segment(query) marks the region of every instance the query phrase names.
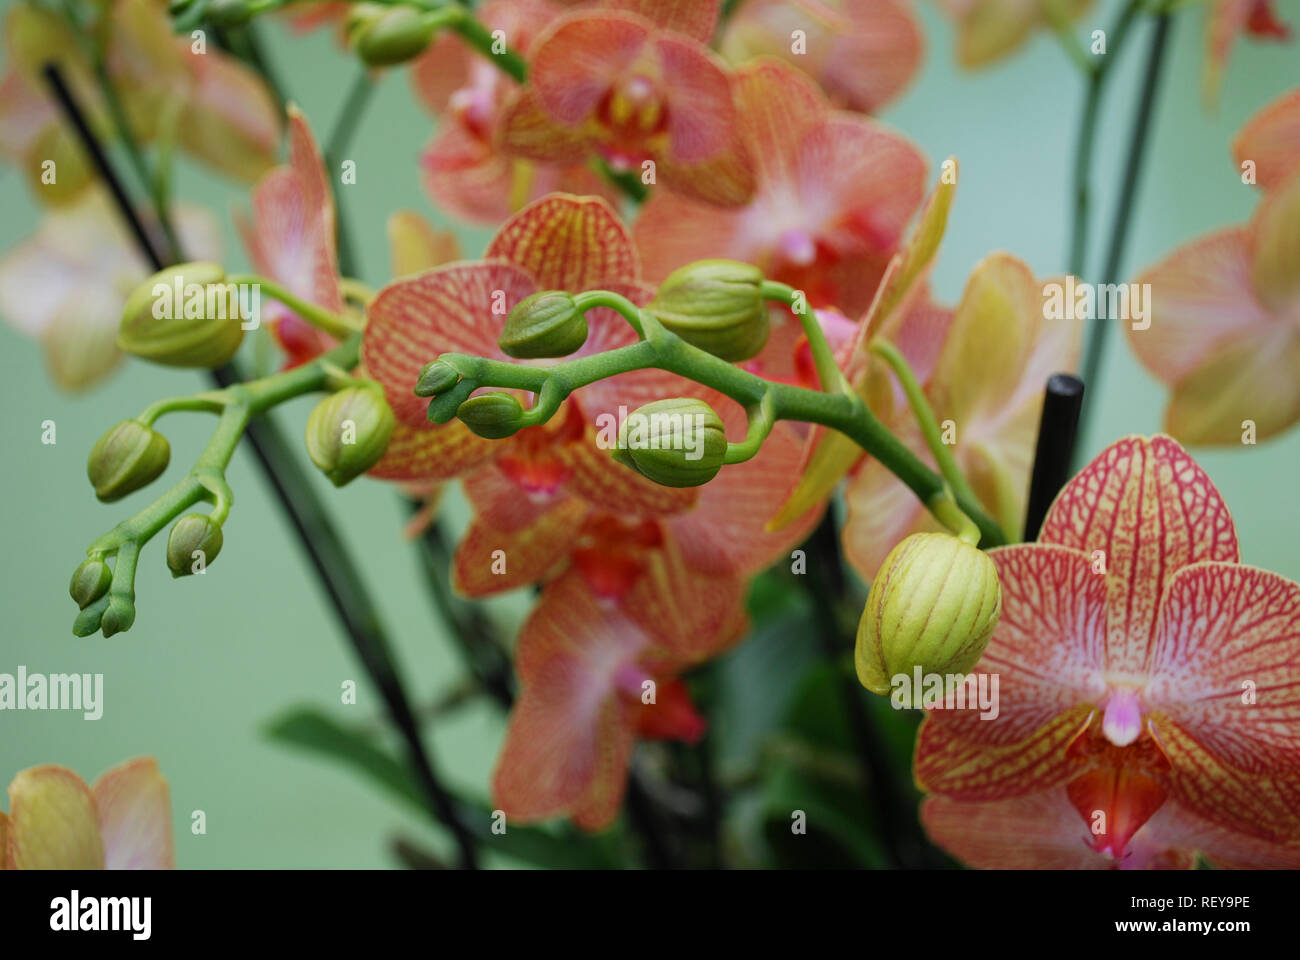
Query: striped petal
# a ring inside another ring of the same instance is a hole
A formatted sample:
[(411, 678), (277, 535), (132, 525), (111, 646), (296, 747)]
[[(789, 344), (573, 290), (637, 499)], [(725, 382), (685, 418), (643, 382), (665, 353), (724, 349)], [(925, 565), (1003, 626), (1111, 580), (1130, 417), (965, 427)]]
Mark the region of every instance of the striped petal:
[(721, 5), (720, 0), (607, 0), (606, 7), (638, 14), (650, 20), (663, 29), (676, 31), (703, 43), (710, 42), (717, 24)]
[(576, 293), (637, 280), (640, 272), (638, 256), (627, 231), (610, 205), (601, 198), (556, 194), (544, 198), (530, 205), (502, 226), (484, 254), (487, 259), (497, 258), (508, 261), (531, 274), (537, 289), (566, 291)]
[(968, 740), (953, 733), (950, 725), (935, 721), (938, 710), (923, 723), (918, 734), (914, 759), (914, 777), (920, 789), (968, 801), (998, 800), (1033, 793), (1063, 784), (1078, 773), (1078, 763), (1067, 755), (1067, 748), (1086, 731), (1096, 711), (1086, 704), (1061, 714), (1036, 729), (1029, 737), (1013, 743), (993, 745)]
[(588, 507), (575, 498), (562, 498), (548, 509), (544, 510), (528, 525), (511, 529), (498, 529), (491, 514), (481, 514), (468, 528), (456, 550), (453, 569), (453, 587), (460, 594), (471, 597), (480, 597), (543, 582), (562, 567), (573, 549), (575, 535), (589, 511)]
[(1174, 440), (1164, 436), (1146, 438), (1133, 436), (1122, 439), (1107, 448), (1060, 492), (1045, 520), (1038, 541), (1068, 547), (1105, 562), (1109, 595), (1105, 655), (1107, 671), (1141, 676), (1147, 668), (1151, 654), (1159, 602), (1171, 577), (1180, 568), (1204, 560), (1238, 561), (1239, 549), (1230, 513), (1209, 477)]
[(1300, 585), (1270, 572), (1237, 564), (1201, 563), (1180, 569), (1170, 578), (1161, 608), (1151, 655), (1151, 678), (1143, 694), (1147, 702), (1222, 762), (1254, 775), (1300, 770)]
[(9, 864), (14, 869), (104, 869), (105, 855), (94, 798), (84, 781), (70, 769), (56, 765), (43, 765), (21, 771), (10, 784), (8, 790), (10, 805)]
[(92, 787), (108, 869), (174, 869), (174, 857), (168, 783), (159, 771), (157, 761), (151, 757), (140, 757), (121, 764), (105, 772)]

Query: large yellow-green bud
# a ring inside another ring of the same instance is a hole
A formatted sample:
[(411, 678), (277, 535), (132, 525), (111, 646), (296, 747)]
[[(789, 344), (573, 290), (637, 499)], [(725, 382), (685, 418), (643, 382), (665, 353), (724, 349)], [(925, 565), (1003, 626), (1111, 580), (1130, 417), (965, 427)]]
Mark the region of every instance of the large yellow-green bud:
[(474, 434), (487, 439), (502, 439), (513, 435), (524, 426), (524, 411), (517, 399), (510, 394), (502, 392), (492, 392), (470, 398), (462, 403), (457, 410), (457, 416)]
[[(894, 677), (911, 676), (918, 665), (923, 674), (967, 674), (984, 653), (1001, 611), (1000, 584), (993, 561), (980, 549), (947, 533), (918, 533), (905, 538), (890, 551), (874, 580), (858, 629), (854, 661), (861, 684), (876, 694), (889, 695)], [(919, 706), (921, 690), (914, 690), (910, 706)]]
[(688, 487), (702, 485), (714, 478), (723, 464), (727, 448), (726, 428), (717, 414), (705, 401), (688, 398), (672, 398), (646, 404), (629, 414), (620, 426), (614, 458), (655, 482), (669, 487)]
[(500, 347), (509, 356), (521, 359), (551, 358), (567, 356), (575, 352), (585, 344), (588, 334), (588, 325), (584, 314), (578, 308), (572, 296), (565, 291), (544, 291), (532, 295), (519, 302), (509, 313), (504, 330), (498, 341)]
[(430, 45), (436, 25), (429, 13), (411, 6), (362, 3), (354, 6), (349, 14), (346, 25), (349, 41), (365, 64), (374, 67), (389, 66), (405, 62), (421, 54)]
[(117, 343), (125, 352), (160, 364), (184, 367), (216, 368), (225, 365), (238, 350), (244, 335), (238, 292), (234, 285), (226, 282), (225, 272), (218, 263), (194, 262), (171, 267), (153, 275), (137, 287), (127, 300), (123, 313)]
[(167, 468), (170, 456), (170, 447), (165, 437), (139, 421), (131, 419), (122, 421), (105, 433), (92, 447), (87, 462), (87, 474), (99, 499), (105, 502), (115, 501), (151, 483)]
[(737, 261), (714, 259), (693, 262), (675, 270), (663, 281), (647, 309), (668, 329), (693, 345), (730, 362), (746, 361), (756, 355), (767, 342), (770, 327), (768, 310), (761, 293), (763, 274), (757, 267)]
[(207, 566), (216, 558), (223, 544), (222, 527), (210, 517), (200, 513), (192, 513), (182, 516), (173, 526), (169, 536), (166, 552), (166, 563), (174, 578), (205, 571)]
[(343, 486), (378, 463), (386, 451), (396, 425), (396, 419), (380, 390), (368, 385), (343, 388), (324, 399), (310, 413), (306, 429), (306, 444), (311, 459), (335, 486)]

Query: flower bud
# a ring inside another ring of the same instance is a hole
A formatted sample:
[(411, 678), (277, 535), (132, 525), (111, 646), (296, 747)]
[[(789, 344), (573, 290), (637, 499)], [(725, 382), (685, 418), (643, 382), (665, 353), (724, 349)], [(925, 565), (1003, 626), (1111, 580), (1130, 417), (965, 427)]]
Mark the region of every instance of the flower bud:
[(419, 55), (430, 45), (436, 25), (426, 12), (411, 6), (362, 3), (354, 7), (346, 23), (349, 41), (365, 64), (372, 67), (388, 66), (405, 62)]
[[(905, 538), (890, 551), (874, 581), (858, 629), (854, 663), (861, 683), (874, 694), (890, 694), (892, 678), (901, 675), (911, 677), (916, 666), (925, 674), (967, 674), (981, 658), (999, 617), (1001, 605), (1000, 586), (994, 562), (980, 549), (947, 533), (918, 533)], [(913, 690), (912, 706), (919, 706), (921, 690)]]
[(69, 593), (82, 610), (108, 592), (112, 580), (112, 571), (104, 561), (99, 559), (87, 559), (75, 570), (70, 582)]
[(693, 262), (675, 270), (661, 284), (653, 300), (646, 308), (669, 330), (693, 345), (731, 363), (750, 359), (762, 349), (769, 336), (769, 314), (761, 292), (763, 274), (757, 267), (737, 261), (714, 259)]
[(236, 287), (225, 282), (225, 273), (220, 265), (208, 262), (195, 262), (171, 267), (153, 275), (137, 287), (127, 300), (123, 313), (117, 343), (124, 351), (159, 364), (184, 367), (217, 368), (228, 362), (238, 350), (244, 334)]
[(123, 594), (115, 593), (109, 595), (107, 607), (104, 611), (100, 620), (99, 627), (106, 639), (117, 633), (126, 631), (132, 626), (136, 613), (133, 601), (130, 597)]
[(504, 330), (497, 343), (508, 356), (521, 359), (550, 358), (566, 356), (575, 352), (585, 344), (588, 334), (588, 326), (584, 314), (578, 309), (573, 297), (565, 291), (544, 291), (525, 298), (510, 311)]
[(131, 419), (122, 421), (105, 433), (93, 446), (88, 457), (87, 472), (97, 497), (104, 502), (115, 501), (151, 483), (167, 468), (170, 455), (169, 444), (165, 437), (139, 421)]
[(342, 389), (322, 400), (310, 414), (306, 429), (306, 444), (310, 457), (335, 486), (343, 486), (375, 465), (384, 455), (396, 425), (396, 420), (381, 391), (371, 387), (357, 386)]
[(514, 435), (523, 425), (524, 410), (512, 394), (501, 392), (493, 392), (469, 398), (458, 407), (457, 416), (474, 434), (487, 439), (501, 439)]
[(174, 579), (203, 570), (216, 559), (223, 544), (222, 527), (210, 517), (200, 513), (191, 513), (180, 518), (173, 526), (168, 539), (166, 554), (166, 562)]
[(614, 459), (634, 469), (654, 482), (671, 487), (688, 487), (701, 485), (711, 480), (722, 468), (727, 448), (725, 427), (715, 411), (706, 403), (697, 399), (673, 398), (646, 404), (629, 414), (620, 427)]
[(434, 397), (450, 389), (460, 381), (460, 375), (456, 369), (446, 362), (435, 360), (425, 365), (420, 372), (414, 391), (415, 395), (421, 397)]

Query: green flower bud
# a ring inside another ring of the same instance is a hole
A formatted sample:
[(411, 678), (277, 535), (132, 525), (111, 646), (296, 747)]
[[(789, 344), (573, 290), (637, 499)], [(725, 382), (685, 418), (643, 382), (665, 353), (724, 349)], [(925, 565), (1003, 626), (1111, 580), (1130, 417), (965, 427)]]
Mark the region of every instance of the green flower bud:
[(701, 485), (713, 479), (722, 467), (727, 449), (727, 440), (723, 423), (715, 411), (706, 403), (697, 399), (673, 398), (646, 404), (629, 414), (620, 426), (614, 458), (659, 484), (672, 487), (688, 487)]
[(381, 391), (371, 387), (357, 386), (342, 389), (322, 400), (310, 414), (306, 429), (306, 444), (311, 459), (335, 486), (343, 486), (375, 465), (384, 455), (396, 425), (396, 420)]
[(122, 421), (105, 433), (93, 446), (88, 457), (87, 473), (98, 498), (105, 502), (115, 501), (151, 483), (165, 470), (169, 462), (170, 452), (169, 444), (165, 437), (139, 421), (131, 419)]
[(206, 5), (205, 17), (209, 22), (218, 26), (240, 26), (251, 20), (253, 15), (247, 0), (210, 0)]
[(438, 359), (425, 365), (420, 372), (414, 391), (415, 395), (421, 397), (434, 397), (452, 388), (460, 379), (460, 374), (449, 364)]
[(521, 359), (551, 358), (567, 356), (575, 352), (585, 344), (588, 334), (588, 326), (585, 316), (577, 307), (573, 297), (565, 291), (544, 291), (525, 298), (510, 311), (504, 330), (497, 343), (508, 356)]
[(81, 610), (74, 621), (73, 630), (74, 636), (85, 637), (92, 635), (100, 629), (103, 616), (109, 605), (110, 599), (110, 594), (104, 594)]
[(501, 439), (511, 436), (523, 427), (524, 410), (512, 394), (501, 392), (493, 392), (469, 398), (458, 407), (457, 416), (476, 435), (488, 439)]
[(754, 357), (767, 342), (770, 327), (768, 310), (761, 293), (763, 274), (757, 267), (737, 261), (714, 259), (693, 262), (675, 270), (661, 284), (653, 300), (646, 308), (669, 330), (693, 345), (729, 362), (743, 361)]
[[(894, 676), (912, 677), (915, 666), (924, 674), (966, 674), (977, 664), (986, 647), (1001, 613), (1000, 585), (994, 562), (980, 549), (947, 533), (918, 533), (905, 538), (891, 550), (875, 578), (860, 622), (855, 649), (855, 663), (860, 683), (876, 694), (889, 695)], [(919, 706), (921, 690), (912, 690), (912, 706)]]
[(99, 627), (103, 634), (107, 638), (130, 629), (134, 621), (136, 613), (133, 601), (130, 597), (119, 593), (111, 593), (108, 598), (108, 604), (99, 623)]
[(363, 62), (372, 67), (389, 66), (405, 62), (419, 55), (430, 45), (435, 28), (435, 22), (426, 12), (413, 7), (363, 3), (354, 7), (347, 21), (348, 38)]
[(104, 561), (99, 559), (87, 559), (75, 570), (70, 582), (69, 593), (78, 604), (79, 608), (84, 609), (107, 592), (112, 580), (112, 571)]
[(200, 513), (191, 513), (180, 518), (173, 526), (169, 536), (166, 552), (166, 562), (174, 579), (202, 571), (215, 560), (223, 544), (222, 527), (210, 517)]
[(159, 364), (184, 367), (217, 368), (228, 362), (238, 350), (244, 335), (238, 294), (234, 285), (225, 282), (225, 273), (220, 265), (208, 261), (177, 265), (155, 274), (137, 287), (127, 300), (123, 313), (117, 343), (124, 351)]

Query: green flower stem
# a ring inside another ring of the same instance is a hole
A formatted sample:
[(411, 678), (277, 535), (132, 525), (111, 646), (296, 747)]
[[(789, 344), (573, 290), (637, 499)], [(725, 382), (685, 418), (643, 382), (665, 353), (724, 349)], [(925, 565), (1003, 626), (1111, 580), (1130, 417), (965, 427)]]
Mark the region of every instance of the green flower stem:
[(273, 281), (255, 274), (236, 274), (227, 277), (227, 283), (255, 285), (274, 299), (279, 301), (312, 325), (337, 338), (345, 338), (363, 329), (362, 325), (346, 317), (331, 312), (300, 298)]
[[(755, 436), (754, 411), (773, 418), (820, 424), (845, 434), (889, 469), (927, 505), (948, 492), (943, 479), (923, 463), (876, 418), (856, 394), (826, 393), (765, 380), (691, 345), (660, 326), (648, 312), (641, 311), (641, 321), (649, 337), (642, 342), (603, 353), (574, 358), (543, 368), (459, 354), (442, 354), (438, 359), (454, 367), (463, 379), (456, 386), (431, 400), (429, 414), (434, 423), (452, 420), (460, 403), (481, 386), (528, 390), (539, 395), (539, 402), (525, 414), (523, 427), (547, 420), (571, 392), (591, 383), (637, 369), (656, 368), (675, 373), (727, 395), (751, 413), (751, 436)], [(962, 511), (978, 526), (984, 547), (1005, 544), (1006, 534), (975, 499), (958, 491), (954, 496)], [(747, 439), (732, 456), (742, 456), (751, 440)]]
[(772, 394), (768, 392), (760, 403), (746, 408), (748, 428), (746, 439), (739, 443), (729, 443), (724, 458), (724, 464), (729, 465), (744, 462), (756, 456), (773, 427), (776, 419)]
[(645, 339), (646, 334), (641, 321), (641, 313), (638, 307), (625, 297), (611, 291), (599, 290), (582, 293), (574, 297), (574, 302), (578, 309), (584, 312), (597, 307), (607, 307), (621, 314), (641, 339)]
[(934, 458), (941, 474), (953, 492), (968, 501), (978, 502), (978, 497), (974, 493), (952, 455), (951, 448), (942, 441), (940, 429), (935, 416), (922, 388), (904, 356), (893, 344), (882, 338), (875, 338), (869, 345), (869, 351), (879, 357), (890, 367), (900, 384), (921, 430), (927, 446)]
[(788, 285), (772, 281), (763, 281), (762, 292), (764, 298), (781, 302), (791, 309), (799, 319), (809, 343), (818, 377), (823, 390), (829, 392), (852, 393), (851, 388), (835, 360), (834, 354), (813, 311), (808, 309), (805, 300), (800, 303), (801, 309), (796, 306), (796, 300), (801, 299), (798, 292)]
[[(222, 391), (158, 402), (140, 416), (147, 423), (168, 410), (221, 410), (216, 429), (189, 473), (154, 502), (89, 544), (86, 555), (100, 560), (116, 554), (110, 593), (133, 603), (136, 560), (141, 547), (186, 510), (203, 500), (213, 504), (212, 519), (219, 524), (224, 522), (235, 500), (224, 474), (239, 441), (251, 419), (292, 398), (327, 388), (334, 369), (355, 366), (359, 359), (360, 335), (354, 335), (330, 352), (302, 366), (258, 380), (233, 385)], [(87, 635), (98, 629), (98, 619), (85, 618), (85, 610), (75, 629), (78, 635)]]
[(154, 403), (145, 409), (136, 419), (148, 426), (152, 426), (161, 416), (173, 412), (202, 412), (221, 413), (228, 403), (228, 399), (223, 391), (211, 391), (190, 396), (168, 398)]

